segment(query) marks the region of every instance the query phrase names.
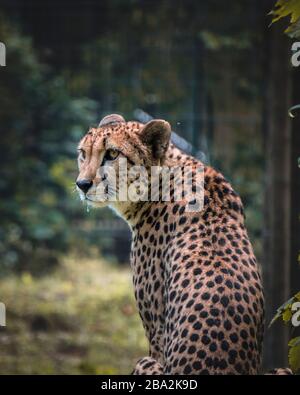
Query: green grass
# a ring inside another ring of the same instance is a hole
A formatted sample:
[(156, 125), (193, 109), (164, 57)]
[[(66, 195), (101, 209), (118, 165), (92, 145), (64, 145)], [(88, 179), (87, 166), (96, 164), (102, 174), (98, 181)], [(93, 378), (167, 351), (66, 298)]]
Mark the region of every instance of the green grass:
[(28, 273), (18, 276), (11, 276), (0, 279), (0, 301), (5, 303), (7, 311), (7, 326), (0, 328), (0, 374), (126, 374), (131, 372), (137, 359), (147, 354), (147, 346), (143, 328), (135, 306), (131, 276), (129, 268), (122, 268), (94, 259), (87, 260), (67, 258), (57, 271), (42, 278), (34, 278)]

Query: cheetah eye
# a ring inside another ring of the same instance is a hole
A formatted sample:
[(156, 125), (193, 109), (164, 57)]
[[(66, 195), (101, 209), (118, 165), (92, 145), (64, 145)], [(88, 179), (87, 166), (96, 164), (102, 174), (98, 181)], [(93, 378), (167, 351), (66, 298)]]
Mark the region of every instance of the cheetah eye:
[(117, 159), (119, 155), (119, 151), (118, 151), (114, 149), (108, 149), (106, 152), (103, 160), (106, 161), (113, 161)]
[(84, 160), (86, 158), (86, 154), (84, 150), (80, 148), (79, 150), (78, 148), (78, 156), (80, 160)]

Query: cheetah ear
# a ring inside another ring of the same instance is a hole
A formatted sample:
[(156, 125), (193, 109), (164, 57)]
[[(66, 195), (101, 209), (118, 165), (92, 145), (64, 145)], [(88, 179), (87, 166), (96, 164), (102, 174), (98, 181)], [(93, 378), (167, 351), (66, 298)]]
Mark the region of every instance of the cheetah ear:
[(163, 120), (152, 120), (145, 125), (141, 132), (141, 141), (146, 145), (150, 147), (154, 158), (159, 160), (163, 158), (168, 148), (170, 138), (171, 134), (171, 128), (169, 123)]
[(125, 120), (121, 115), (117, 114), (112, 114), (105, 116), (100, 122), (98, 126), (98, 127), (102, 127), (107, 125), (116, 123), (125, 122)]

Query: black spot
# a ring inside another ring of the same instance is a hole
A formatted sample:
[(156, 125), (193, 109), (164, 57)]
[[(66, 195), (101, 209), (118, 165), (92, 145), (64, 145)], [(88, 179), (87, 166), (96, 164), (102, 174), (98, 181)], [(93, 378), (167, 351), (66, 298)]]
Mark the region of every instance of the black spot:
[(197, 334), (193, 334), (190, 336), (190, 340), (193, 342), (197, 342), (199, 338), (199, 335)]
[(203, 350), (201, 350), (197, 352), (197, 356), (201, 359), (204, 359), (206, 356), (206, 352)]
[(144, 294), (143, 289), (140, 289), (139, 292), (139, 297), (142, 301), (143, 300)]
[(219, 315), (219, 309), (215, 308), (212, 308), (211, 311), (210, 311), (213, 316), (216, 317)]
[(190, 280), (186, 279), (184, 281), (183, 280), (181, 284), (183, 288), (185, 288), (189, 285), (189, 281)]
[(233, 287), (233, 285), (231, 281), (230, 280), (226, 280), (225, 285), (230, 289), (234, 288)]
[(222, 358), (219, 362), (219, 367), (221, 370), (225, 370), (227, 367), (228, 366), (226, 361), (223, 359)]
[(211, 318), (208, 318), (206, 321), (207, 325), (210, 327), (214, 326), (215, 324), (215, 320)]
[(186, 329), (185, 328), (182, 332), (181, 336), (184, 337), (186, 337), (188, 333), (188, 330)]
[(174, 278), (174, 282), (177, 282), (181, 275), (180, 273), (177, 273)]
[(207, 311), (203, 311), (200, 313), (200, 317), (203, 318), (207, 318), (208, 316), (208, 315)]
[(181, 217), (179, 221), (179, 225), (182, 225), (186, 223), (187, 219), (186, 217)]
[(228, 354), (229, 354), (229, 357), (233, 360), (235, 360), (237, 358), (237, 354), (238, 355), (236, 350), (230, 350)]
[(228, 312), (229, 316), (233, 317), (235, 313), (235, 310), (233, 306), (229, 306), (228, 308)]
[(241, 364), (239, 363), (235, 365), (235, 368), (237, 372), (241, 374), (242, 372), (243, 374), (243, 369)]
[(201, 341), (204, 345), (208, 345), (210, 342), (211, 341), (209, 337), (205, 335), (203, 337), (202, 335)]
[(210, 294), (208, 292), (204, 292), (206, 293), (203, 293), (202, 298), (204, 300), (209, 300), (210, 298)]
[(184, 366), (182, 365), (186, 364), (187, 360), (184, 356), (183, 359), (182, 357), (179, 363), (180, 366)]
[(190, 374), (192, 370), (190, 366), (191, 365), (186, 365), (183, 372), (185, 374)]
[(199, 322), (195, 322), (193, 326), (193, 329), (198, 330), (200, 330), (202, 328), (202, 324)]
[(191, 346), (189, 347), (187, 352), (189, 353), (187, 354), (194, 354), (196, 351), (196, 347), (195, 346)]
[(220, 246), (224, 246), (226, 243), (225, 239), (224, 238), (220, 238), (218, 242), (218, 243)]
[(186, 349), (186, 347), (187, 346), (183, 345), (179, 348), (179, 353), (183, 353)]
[(183, 294), (183, 296), (181, 298), (181, 300), (182, 302), (186, 300), (188, 297), (189, 296), (188, 293), (187, 293)]
[(232, 329), (232, 325), (229, 320), (226, 320), (224, 323), (224, 328), (228, 331), (230, 331)]
[(192, 366), (194, 366), (192, 367), (196, 370), (200, 370), (201, 368), (201, 362), (197, 361), (195, 361)]
[(195, 250), (197, 248), (197, 244), (192, 244), (189, 246), (189, 250)]
[(205, 363), (207, 367), (212, 367), (213, 363), (213, 359), (209, 357), (210, 358), (206, 358)]
[(231, 333), (233, 334), (229, 334), (231, 335), (229, 336), (231, 341), (234, 343), (237, 343), (238, 341), (238, 335), (235, 333)]
[(147, 311), (143, 314), (145, 315), (145, 319), (148, 321), (151, 321), (151, 317), (148, 311)]
[(239, 302), (243, 299), (242, 298), (240, 294), (241, 293), (235, 292), (234, 297), (235, 295), (235, 299), (238, 303)]
[(228, 306), (229, 302), (229, 298), (226, 296), (222, 296), (220, 300), (221, 304), (226, 308)]
[(188, 318), (188, 322), (192, 323), (193, 322), (195, 321), (197, 317), (194, 315), (190, 315)]
[(172, 211), (174, 215), (176, 214), (179, 208), (179, 205), (177, 204), (173, 207)]
[(223, 342), (222, 340), (221, 347), (223, 351), (228, 351), (229, 347), (229, 343), (225, 340)]
[(198, 268), (196, 268), (195, 270), (194, 268), (193, 274), (196, 275), (201, 275), (202, 273), (202, 269)]

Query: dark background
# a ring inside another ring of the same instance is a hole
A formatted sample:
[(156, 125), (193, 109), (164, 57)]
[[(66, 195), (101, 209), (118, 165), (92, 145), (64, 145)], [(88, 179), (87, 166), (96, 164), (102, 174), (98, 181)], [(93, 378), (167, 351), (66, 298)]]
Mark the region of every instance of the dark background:
[[(86, 212), (74, 191), (76, 172), (76, 144), (89, 126), (97, 124), (104, 115), (114, 112), (123, 114), (127, 120), (136, 118), (136, 109), (142, 109), (155, 117), (168, 120), (176, 132), (193, 144), (194, 154), (222, 171), (242, 198), (246, 209), (247, 225), (264, 276), (268, 323), (278, 307), (299, 289), (299, 271), (297, 265), (299, 250), (299, 177), (298, 158), (300, 150), (298, 122), (288, 118), (288, 107), (299, 102), (299, 69), (293, 69), (290, 62), (292, 41), (283, 34), (284, 24), (268, 27), (271, 19), (267, 15), (275, 1), (238, 0), (201, 2), (193, 0), (178, 1), (134, 0), (65, 1), (1, 0), (0, 5), (0, 39), (7, 47), (7, 66), (0, 68), (0, 170), (0, 220), (0, 300), (6, 304), (8, 326), (0, 331), (0, 371), (10, 373), (126, 373), (146, 348), (133, 300), (128, 263), (130, 233), (125, 224), (108, 210)], [(266, 331), (265, 367), (286, 366), (288, 331), (279, 324)]]

